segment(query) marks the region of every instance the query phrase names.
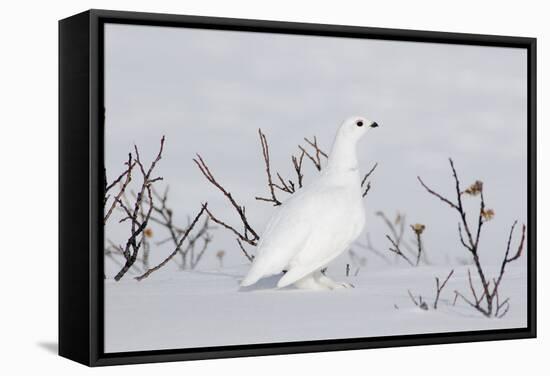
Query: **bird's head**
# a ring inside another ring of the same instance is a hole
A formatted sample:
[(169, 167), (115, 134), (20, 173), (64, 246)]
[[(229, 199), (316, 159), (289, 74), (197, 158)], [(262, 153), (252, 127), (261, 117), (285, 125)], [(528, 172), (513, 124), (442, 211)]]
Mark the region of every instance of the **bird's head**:
[(342, 124), (338, 132), (340, 137), (343, 137), (348, 140), (357, 142), (366, 132), (372, 128), (378, 127), (377, 123), (368, 119), (364, 117), (358, 116), (353, 116), (346, 119)]

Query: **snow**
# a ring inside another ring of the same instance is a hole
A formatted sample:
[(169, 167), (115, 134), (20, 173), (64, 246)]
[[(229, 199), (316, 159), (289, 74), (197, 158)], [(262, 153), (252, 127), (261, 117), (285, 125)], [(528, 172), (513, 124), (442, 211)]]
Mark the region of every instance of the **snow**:
[[(523, 256), (519, 262), (509, 265), (501, 287), (501, 298), (511, 297), (511, 308), (503, 319), (487, 319), (460, 300), (453, 306), (455, 288), (469, 298), (470, 294), (467, 279), (467, 266), (458, 266), (442, 293), (438, 310), (431, 309), (435, 293), (435, 276), (443, 280), (452, 268), (447, 266), (396, 267), (392, 266), (370, 270), (362, 269), (358, 275), (346, 277), (342, 268), (329, 267), (327, 273), (331, 278), (352, 283), (356, 288), (327, 291), (307, 291), (290, 289), (274, 290), (278, 277), (261, 280), (258, 284), (247, 288), (239, 288), (239, 284), (250, 265), (220, 269), (185, 271), (161, 270), (139, 283), (129, 276), (119, 282), (109, 279), (105, 281), (105, 352), (116, 352), (282, 342), (466, 331), (492, 329), (518, 328), (527, 326), (527, 277), (525, 260)], [(428, 312), (417, 308), (408, 296), (408, 288), (416, 297), (419, 293), (430, 306)], [(487, 269), (492, 276), (499, 270), (497, 266)]]

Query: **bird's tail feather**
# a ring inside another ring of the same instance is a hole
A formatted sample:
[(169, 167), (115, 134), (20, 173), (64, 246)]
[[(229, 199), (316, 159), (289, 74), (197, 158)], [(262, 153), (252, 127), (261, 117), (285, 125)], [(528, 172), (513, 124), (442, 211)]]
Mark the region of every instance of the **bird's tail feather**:
[(242, 287), (246, 287), (252, 285), (258, 281), (261, 277), (253, 274), (252, 273), (248, 273), (245, 278), (241, 281), (240, 286)]
[(251, 267), (244, 279), (242, 280), (240, 285), (243, 287), (249, 286), (254, 284), (264, 277), (268, 277), (277, 273), (281, 271), (277, 265), (272, 265), (269, 260), (263, 258), (257, 257)]

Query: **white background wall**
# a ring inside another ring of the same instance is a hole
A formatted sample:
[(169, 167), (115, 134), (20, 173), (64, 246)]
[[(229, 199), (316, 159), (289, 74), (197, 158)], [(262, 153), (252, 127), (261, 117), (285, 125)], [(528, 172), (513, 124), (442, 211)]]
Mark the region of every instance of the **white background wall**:
[[(234, 0), (230, 2), (208, 0), (184, 1), (99, 1), (11, 2), (3, 4), (1, 24), (0, 91), (2, 95), (0, 147), (1, 175), (0, 194), (1, 220), (0, 287), (0, 372), (5, 375), (45, 372), (49, 374), (74, 375), (96, 373), (117, 375), (164, 374), (268, 374), (279, 375), (315, 372), (321, 374), (420, 374), (424, 375), (505, 374), (527, 373), (547, 368), (549, 326), (544, 317), (547, 311), (549, 278), (544, 272), (549, 257), (543, 252), (547, 248), (548, 204), (544, 192), (548, 187), (548, 173), (544, 174), (542, 166), (548, 162), (549, 152), (544, 149), (548, 131), (543, 128), (549, 76), (545, 70), (550, 44), (550, 27), (547, 22), (548, 13), (542, 1), (473, 1), (449, 2), (420, 0), (412, 1), (341, 1), (313, 2), (280, 0), (265, 2)], [(539, 192), (538, 203), (539, 339), (530, 340), (298, 355), (120, 367), (91, 370), (53, 355), (57, 340), (57, 20), (92, 7), (100, 8), (248, 18), (431, 30), (531, 36), (539, 38), (538, 76)]]

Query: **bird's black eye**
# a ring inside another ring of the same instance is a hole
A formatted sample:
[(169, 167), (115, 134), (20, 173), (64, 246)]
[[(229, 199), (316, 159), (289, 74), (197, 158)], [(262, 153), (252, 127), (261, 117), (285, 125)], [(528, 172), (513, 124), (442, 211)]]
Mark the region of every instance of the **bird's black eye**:
[(363, 126), (363, 122), (361, 121), (357, 121), (356, 124), (358, 127), (362, 127)]

